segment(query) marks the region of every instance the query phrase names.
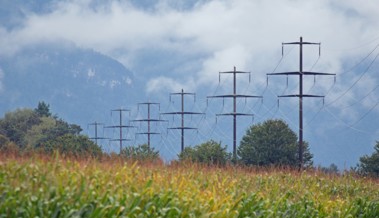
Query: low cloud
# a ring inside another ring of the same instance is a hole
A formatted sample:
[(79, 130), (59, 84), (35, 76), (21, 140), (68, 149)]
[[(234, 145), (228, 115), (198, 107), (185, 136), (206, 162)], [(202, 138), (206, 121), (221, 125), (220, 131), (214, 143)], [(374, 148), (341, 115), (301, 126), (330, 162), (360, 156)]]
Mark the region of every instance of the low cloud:
[[(75, 43), (77, 46), (94, 49), (119, 60), (134, 72), (140, 72), (146, 63), (142, 62), (147, 54), (158, 57), (164, 56), (168, 61), (180, 53), (186, 63), (178, 63), (186, 66), (185, 72), (194, 72), (189, 75), (181, 72), (179, 66), (169, 75), (156, 74), (156, 72), (144, 72), (144, 77), (148, 77), (146, 91), (151, 93), (163, 90), (177, 90), (183, 87), (194, 89), (199, 86), (214, 87), (218, 84), (218, 72), (232, 70), (234, 66), (243, 71), (253, 71), (256, 79), (264, 86), (266, 73), (270, 73), (281, 58), (281, 42), (298, 41), (300, 36), (304, 36), (305, 41), (322, 42), (321, 57), (314, 70), (338, 74), (351, 64), (348, 60), (358, 60), (368, 53), (379, 41), (379, 17), (376, 0), (368, 0), (363, 4), (354, 0), (340, 1), (323, 0), (317, 1), (270, 0), (266, 1), (250, 0), (234, 0), (196, 1), (189, 7), (184, 7), (184, 3), (179, 4), (174, 1), (161, 0), (148, 8), (140, 7), (128, 1), (110, 1), (94, 4), (94, 1), (67, 0), (55, 2), (50, 13), (40, 14), (29, 13), (21, 27), (9, 30), (0, 27), (0, 43), (2, 56), (16, 53), (24, 47), (34, 43), (67, 41)], [(298, 65), (298, 48), (286, 47), (284, 58), (276, 71), (289, 70), (296, 70)], [(318, 49), (306, 46), (304, 54), (304, 66), (311, 67), (318, 59)], [(164, 61), (157, 61), (151, 69), (169, 71), (173, 69), (165, 69)], [(341, 99), (337, 105), (345, 105), (350, 103), (349, 97)], [(346, 84), (336, 84), (341, 93), (348, 88)], [(355, 74), (346, 74), (344, 80), (348, 81), (356, 78)], [(376, 83), (363, 85), (369, 90), (373, 89)], [(317, 88), (327, 91), (330, 85), (322, 85)], [(377, 82), (378, 73), (369, 75)], [(358, 94), (354, 92), (348, 94), (354, 96)], [(311, 83), (307, 84), (307, 88), (312, 87)], [(200, 65), (199, 58), (192, 57), (202, 57)]]
[(147, 86), (146, 84), (146, 89), (149, 94), (156, 92), (166, 92), (164, 93), (178, 91), (182, 89), (188, 90), (192, 90), (193, 88), (193, 83), (189, 82), (185, 83), (181, 83), (171, 78), (163, 76), (159, 76), (161, 77), (154, 78), (148, 81)]

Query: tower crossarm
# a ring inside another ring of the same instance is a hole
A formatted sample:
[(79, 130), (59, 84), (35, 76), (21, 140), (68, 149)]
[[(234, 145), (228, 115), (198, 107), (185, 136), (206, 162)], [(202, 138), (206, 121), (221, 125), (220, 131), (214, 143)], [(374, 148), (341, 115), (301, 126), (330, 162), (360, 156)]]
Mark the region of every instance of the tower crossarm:
[(127, 139), (124, 138), (120, 139), (110, 139), (110, 141), (133, 141), (131, 139)]
[(319, 98), (323, 98), (326, 96), (320, 95), (316, 95), (304, 94), (300, 96), (299, 94), (294, 94), (290, 95), (280, 95), (277, 97), (308, 97)]
[(137, 128), (135, 126), (127, 125), (115, 125), (111, 126), (106, 126), (103, 128)]
[(254, 116), (254, 114), (245, 113), (241, 113), (235, 112), (237, 113), (232, 112), (230, 113), (215, 114), (217, 115), (215, 116)]
[(207, 98), (235, 98), (233, 97), (238, 98), (263, 98), (263, 96), (250, 95), (236, 94), (228, 94), (224, 95), (219, 95), (211, 96), (207, 96)]
[(332, 73), (314, 72), (304, 71), (301, 73), (298, 71), (295, 71), (291, 72), (287, 72), (273, 73), (269, 73), (266, 75), (302, 75), (300, 74), (305, 75), (335, 75), (333, 76), (337, 75)]
[(160, 113), (163, 115), (197, 115), (204, 114), (206, 113), (194, 112), (188, 112), (176, 111), (178, 112), (174, 112)]
[(172, 127), (167, 129), (178, 129), (183, 130), (181, 129), (186, 130), (194, 130), (198, 128), (190, 127)]
[(169, 122), (167, 120), (157, 119), (138, 119), (134, 120), (131, 120), (131, 122)]
[(161, 133), (155, 132), (139, 132), (141, 133), (137, 133), (135, 134), (144, 135), (158, 135)]

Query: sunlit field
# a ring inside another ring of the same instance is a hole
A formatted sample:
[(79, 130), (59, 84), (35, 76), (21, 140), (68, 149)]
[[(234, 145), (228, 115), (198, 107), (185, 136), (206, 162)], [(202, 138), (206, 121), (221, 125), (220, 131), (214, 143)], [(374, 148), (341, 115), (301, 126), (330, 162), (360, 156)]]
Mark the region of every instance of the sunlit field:
[(126, 162), (118, 159), (96, 160), (82, 160), (64, 159), (60, 157), (49, 158), (37, 156), (33, 157), (2, 157), (0, 164), (0, 217), (379, 217), (379, 181), (366, 178), (360, 178), (349, 175), (328, 175), (312, 171), (304, 172), (282, 169), (253, 169), (233, 167), (213, 167), (190, 164), (178, 164), (166, 165), (159, 163)]

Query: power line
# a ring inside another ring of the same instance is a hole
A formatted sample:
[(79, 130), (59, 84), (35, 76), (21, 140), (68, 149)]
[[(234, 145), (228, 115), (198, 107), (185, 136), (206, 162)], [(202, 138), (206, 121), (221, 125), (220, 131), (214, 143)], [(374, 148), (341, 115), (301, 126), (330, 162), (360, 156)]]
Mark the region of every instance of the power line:
[[(338, 117), (333, 113), (326, 107), (325, 106), (325, 111), (327, 112), (338, 121), (341, 123), (347, 127), (345, 128), (348, 128), (355, 131), (360, 133), (369, 134), (369, 133), (360, 129), (358, 129), (347, 123), (345, 121)], [(342, 132), (341, 130), (340, 132)]]
[(349, 126), (353, 126), (355, 125), (362, 120), (374, 109), (379, 105), (379, 102), (376, 103), (376, 104), (371, 107), (368, 111), (357, 120), (352, 124)]
[(369, 96), (370, 96), (370, 94), (374, 92), (378, 87), (379, 89), (379, 85), (376, 86), (370, 91), (362, 97), (361, 98), (360, 100), (357, 100), (353, 103), (341, 109), (342, 110), (346, 109), (355, 105), (358, 103), (362, 102), (363, 100)]
[(379, 56), (379, 52), (375, 57), (370, 63), (369, 65), (356, 81), (344, 92), (339, 96), (335, 99), (327, 104), (326, 106), (329, 106), (334, 103), (340, 99), (350, 91), (363, 77), (368, 71), (374, 63), (378, 57)]

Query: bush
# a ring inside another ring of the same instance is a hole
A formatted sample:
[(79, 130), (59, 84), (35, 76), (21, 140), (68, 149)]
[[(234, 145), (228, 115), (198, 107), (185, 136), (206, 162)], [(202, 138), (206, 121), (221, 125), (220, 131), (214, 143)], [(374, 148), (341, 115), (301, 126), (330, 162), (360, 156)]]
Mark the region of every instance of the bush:
[(154, 148), (150, 148), (147, 144), (141, 144), (143, 145), (135, 146), (137, 147), (132, 146), (124, 148), (121, 152), (121, 156), (127, 158), (138, 160), (142, 160), (144, 161), (149, 160), (151, 161), (159, 159), (159, 151), (154, 151)]
[(226, 152), (226, 146), (224, 147), (221, 146), (221, 143), (218, 143), (212, 140), (206, 142), (196, 146), (192, 148), (190, 147), (186, 147), (183, 152), (182, 152), (178, 155), (180, 161), (190, 161), (207, 164), (210, 165), (224, 165), (229, 161), (231, 160), (231, 153)]
[(51, 154), (56, 151), (63, 155), (78, 157), (99, 157), (102, 153), (101, 148), (93, 142), (86, 136), (80, 135), (66, 134), (53, 139), (48, 141), (44, 144), (36, 148), (46, 153)]

